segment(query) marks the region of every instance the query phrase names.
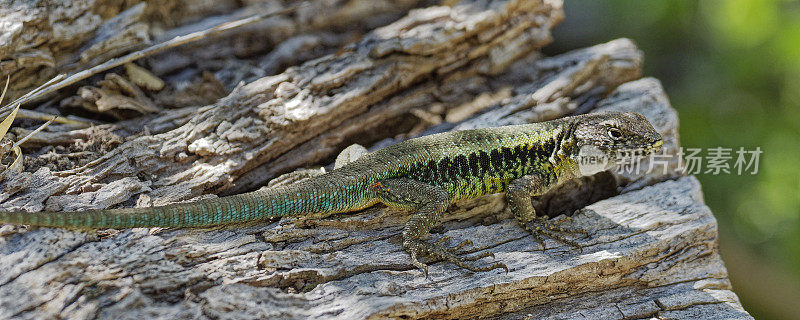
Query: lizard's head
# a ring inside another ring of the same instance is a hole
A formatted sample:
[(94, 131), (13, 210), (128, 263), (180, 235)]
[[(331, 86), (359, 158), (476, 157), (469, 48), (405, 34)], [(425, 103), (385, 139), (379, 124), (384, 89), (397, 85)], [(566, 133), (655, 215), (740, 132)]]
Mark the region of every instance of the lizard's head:
[(581, 172), (585, 175), (594, 173), (589, 171), (602, 171), (610, 168), (621, 160), (631, 156), (642, 157), (660, 150), (663, 143), (661, 135), (657, 132), (646, 118), (640, 114), (631, 112), (605, 112), (578, 117), (578, 123), (574, 133), (574, 138), (579, 149), (576, 159), (580, 164), (594, 163), (590, 157), (603, 157), (607, 160), (612, 160), (603, 163), (603, 168), (593, 168), (591, 164), (586, 168), (580, 166)]

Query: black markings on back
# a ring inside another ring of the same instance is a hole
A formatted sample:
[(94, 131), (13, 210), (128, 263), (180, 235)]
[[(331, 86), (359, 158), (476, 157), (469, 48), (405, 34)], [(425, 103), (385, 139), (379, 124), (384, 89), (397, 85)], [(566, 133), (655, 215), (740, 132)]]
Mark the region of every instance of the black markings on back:
[(544, 153), (546, 153), (546, 157), (550, 157), (555, 151), (555, 141), (552, 139), (547, 139), (547, 140), (543, 147), (544, 147), (542, 151)]
[(438, 166), (438, 172), (440, 179), (440, 181), (445, 183), (454, 180), (455, 177), (452, 174), (452, 169), (451, 171), (452, 164), (450, 158), (445, 157), (439, 161)]
[(468, 163), (473, 176), (478, 177), (482, 176), (483, 174), (482, 166), (481, 165), (479, 155), (476, 153), (471, 153), (469, 156)]
[(483, 174), (484, 176), (493, 171), (491, 165), (490, 156), (488, 152), (482, 150), (482, 151), (479, 152), (479, 166), (481, 166)]
[(514, 167), (515, 157), (515, 155), (512, 148), (501, 148), (501, 150), (503, 157), (503, 165), (506, 170), (508, 170)]
[(515, 155), (519, 160), (520, 161), (519, 166), (524, 167), (530, 164), (531, 158), (529, 157), (528, 150), (527, 146), (520, 145), (520, 146), (515, 147), (514, 151)]
[(422, 166), (422, 174), (421, 172), (422, 177), (427, 177), (426, 181), (427, 180), (432, 181), (436, 181), (440, 179), (441, 179), (441, 177), (438, 172), (436, 163), (434, 160), (430, 160)]
[(490, 157), (491, 165), (495, 171), (498, 171), (502, 169), (503, 163), (502, 155), (498, 149), (493, 149), (491, 152)]
[(460, 175), (460, 177), (469, 177), (470, 175), (470, 168), (467, 157), (464, 155), (459, 155), (454, 158), (454, 164), (458, 169), (458, 171)]
[(562, 131), (558, 133), (554, 140), (554, 145), (559, 147), (561, 146), (566, 135), (566, 130), (560, 130)]
[[(540, 144), (528, 145), (520, 145), (512, 147), (502, 147), (489, 150), (482, 150), (467, 154), (456, 155), (452, 157), (445, 157), (439, 160), (428, 160), (411, 165), (408, 172), (410, 178), (421, 181), (437, 184), (445, 184), (469, 178), (483, 178), (500, 177), (508, 173), (519, 175), (529, 174), (535, 166), (547, 160), (554, 152), (556, 148), (556, 139), (547, 139)], [(483, 183), (475, 185), (482, 190), (474, 190), (482, 194), (488, 192), (490, 188)]]

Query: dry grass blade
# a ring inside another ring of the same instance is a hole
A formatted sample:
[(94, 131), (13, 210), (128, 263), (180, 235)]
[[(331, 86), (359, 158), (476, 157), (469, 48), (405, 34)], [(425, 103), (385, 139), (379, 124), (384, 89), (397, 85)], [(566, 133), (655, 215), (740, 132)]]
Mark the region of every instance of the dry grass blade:
[(52, 118), (33, 131), (31, 132), (23, 138), (14, 143), (13, 148), (17, 148), (21, 145), (31, 137), (45, 128), (49, 125), (56, 120), (57, 116), (53, 116)]
[(10, 75), (8, 75), (7, 78), (7, 80), (4, 88), (2, 92), (1, 94), (0, 92), (0, 105), (2, 105), (2, 102), (4, 98), (6, 92), (9, 84), (10, 82)]
[[(18, 103), (13, 109), (11, 113), (0, 123), (0, 139), (2, 139), (5, 135), (9, 129), (14, 120), (20, 105)], [(0, 105), (4, 97), (10, 81), (10, 77), (6, 80), (6, 84), (0, 96)]]
[[(28, 101), (30, 96), (35, 96), (45, 88), (65, 78), (65, 74), (59, 74), (50, 80), (24, 95), (8, 105), (0, 108), (0, 116), (4, 115), (9, 111), (8, 108), (10, 106), (16, 105), (17, 107), (22, 104), (20, 101), (24, 102)], [(2, 97), (0, 97), (0, 105), (2, 105)], [(8, 85), (8, 80), (7, 82), (6, 89)], [(3, 96), (5, 93), (4, 89)]]
[[(15, 154), (15, 158), (11, 165), (7, 169), (0, 173), (0, 180), (5, 178), (6, 174), (11, 170), (18, 172), (20, 172), (22, 167), (21, 164), (21, 157), (22, 153), (21, 150), (17, 144), (12, 147), (12, 149)], [(2, 139), (8, 131), (15, 118), (20, 105), (18, 103), (14, 108), (12, 112), (0, 123), (0, 139)], [(10, 75), (7, 79), (6, 84), (3, 90), (0, 94), (0, 102), (1, 104), (4, 97), (10, 81)]]
[(75, 118), (75, 119), (58, 116), (53, 115), (32, 110), (24, 109), (20, 109), (17, 114), (17, 118), (35, 119), (45, 121), (50, 121), (50, 119), (54, 119), (53, 121), (57, 123), (64, 124), (76, 129), (88, 128), (93, 124), (98, 124), (102, 122), (94, 120), (76, 117), (77, 116), (71, 116)]
[(21, 149), (18, 145), (12, 148), (12, 149), (15, 154), (15, 158), (11, 165), (5, 170), (1, 173), (0, 174), (0, 180), (4, 179), (6, 175), (9, 171), (12, 171), (18, 173), (22, 171), (22, 165), (21, 156), (22, 154)]
[[(58, 118), (54, 115), (50, 120), (39, 127), (20, 140), (13, 144), (12, 149), (15, 155), (15, 158), (11, 164), (7, 169), (0, 173), (0, 180), (4, 179), (9, 171), (13, 171), (18, 173), (22, 171), (22, 163), (21, 159), (22, 153), (20, 146), (31, 137), (37, 133), (45, 128), (54, 121)], [(19, 104), (17, 107), (12, 115), (16, 114), (16, 110), (18, 110)]]
[(0, 121), (0, 139), (5, 136), (5, 135), (9, 129), (15, 118), (20, 105), (18, 103), (9, 115), (9, 116), (5, 118), (1, 123)]

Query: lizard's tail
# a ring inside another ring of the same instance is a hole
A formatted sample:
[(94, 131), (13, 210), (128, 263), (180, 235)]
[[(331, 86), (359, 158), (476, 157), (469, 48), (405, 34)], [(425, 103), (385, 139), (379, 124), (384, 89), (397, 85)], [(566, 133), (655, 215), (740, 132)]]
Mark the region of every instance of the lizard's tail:
[(187, 227), (200, 227), (251, 221), (272, 217), (308, 213), (331, 213), (355, 210), (371, 205), (373, 201), (369, 200), (369, 190), (357, 183), (334, 187), (330, 184), (312, 180), (291, 185), (231, 196), (204, 200), (188, 203), (180, 203), (157, 207), (88, 210), (73, 212), (0, 212), (0, 223), (8, 223), (41, 226), (76, 228)]

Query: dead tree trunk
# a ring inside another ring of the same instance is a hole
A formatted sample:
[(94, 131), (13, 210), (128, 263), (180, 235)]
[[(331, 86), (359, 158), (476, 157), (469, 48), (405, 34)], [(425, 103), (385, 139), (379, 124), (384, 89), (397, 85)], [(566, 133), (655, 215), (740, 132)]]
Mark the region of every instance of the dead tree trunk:
[[(375, 148), (408, 138), (436, 132), (542, 121), (575, 114), (607, 110), (634, 111), (644, 114), (664, 137), (668, 160), (640, 173), (602, 173), (568, 185), (537, 199), (537, 207), (552, 216), (571, 214), (575, 226), (589, 230), (581, 252), (551, 241), (543, 251), (510, 217), (502, 194), (456, 203), (432, 237), (451, 236), (453, 244), (471, 238), (470, 252), (491, 251), (511, 269), (472, 274), (447, 263), (431, 263), (429, 279), (411, 265), (398, 235), (408, 215), (381, 207), (315, 220), (299, 217), (216, 229), (186, 230), (137, 229), (96, 232), (2, 226), (0, 236), (0, 318), (317, 318), (321, 319), (402, 318), (406, 319), (523, 318), (750, 318), (734, 294), (718, 252), (716, 221), (704, 202), (698, 180), (677, 170), (678, 119), (657, 79), (641, 78), (642, 53), (625, 38), (549, 58), (536, 51), (551, 41), (550, 29), (563, 18), (560, 0), (467, 0), (434, 6), (426, 1), (311, 1), (294, 13), (277, 17), (142, 60), (86, 80), (32, 105), (40, 113), (70, 113), (113, 122), (81, 129), (56, 124), (30, 138), (24, 146), (25, 172), (8, 176), (0, 186), (0, 210), (65, 210), (156, 205), (250, 191), (266, 185), (270, 179), (297, 169), (329, 164), (339, 151), (353, 142)], [(268, 1), (240, 9), (239, 2), (154, 2), (127, 7), (100, 0), (34, 10), (24, 0), (0, 10), (0, 19), (11, 22), (0, 39), (0, 73), (11, 76), (14, 98), (61, 72), (73, 72), (170, 37), (262, 11), (285, 7), (293, 2)], [(22, 137), (35, 122), (25, 119), (12, 133)]]

